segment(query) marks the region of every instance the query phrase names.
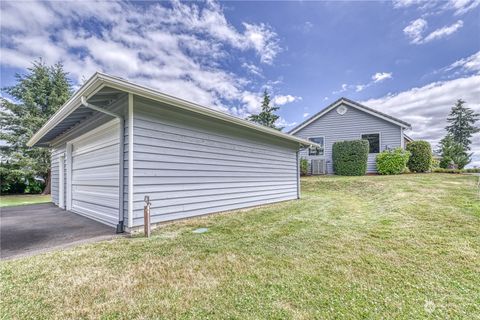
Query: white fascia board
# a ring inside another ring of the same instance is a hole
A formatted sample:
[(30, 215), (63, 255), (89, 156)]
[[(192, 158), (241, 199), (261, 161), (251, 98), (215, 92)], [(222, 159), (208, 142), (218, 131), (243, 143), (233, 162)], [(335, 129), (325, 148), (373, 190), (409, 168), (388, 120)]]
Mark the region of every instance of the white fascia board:
[(87, 98), (91, 96), (97, 92), (103, 87), (102, 83), (97, 81), (99, 72), (97, 72), (60, 108), (37, 132), (33, 135), (27, 143), (27, 146), (31, 147), (36, 143), (47, 133), (70, 114), (78, 108), (81, 104), (81, 97), (86, 96)]

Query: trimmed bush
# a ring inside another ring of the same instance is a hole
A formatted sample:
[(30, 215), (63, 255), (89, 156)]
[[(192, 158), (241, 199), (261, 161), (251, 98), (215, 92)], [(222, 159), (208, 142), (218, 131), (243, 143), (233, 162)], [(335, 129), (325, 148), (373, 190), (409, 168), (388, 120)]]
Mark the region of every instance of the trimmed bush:
[(433, 172), (438, 173), (451, 173), (455, 174), (468, 173), (480, 173), (480, 168), (474, 168), (460, 169), (450, 168), (452, 169), (439, 168), (435, 168), (433, 171)]
[(376, 159), (377, 171), (379, 174), (386, 175), (391, 175), (400, 174), (404, 172), (408, 161), (410, 156), (410, 152), (406, 151), (401, 148), (397, 148), (393, 150), (386, 150), (377, 155)]
[(411, 154), (410, 158), (407, 164), (408, 167), (411, 172), (426, 172), (430, 170), (431, 163), (432, 159), (432, 152), (430, 144), (426, 141), (419, 140), (417, 141), (413, 141), (407, 144), (406, 148)]
[(309, 163), (307, 159), (303, 158), (301, 158), (300, 161), (300, 175), (302, 176), (306, 176), (308, 173), (308, 165)]
[(366, 140), (354, 140), (350, 141), (342, 141), (333, 143), (332, 152), (333, 168), (336, 175), (355, 176), (365, 175), (367, 170), (367, 164), (369, 148), (369, 142)]

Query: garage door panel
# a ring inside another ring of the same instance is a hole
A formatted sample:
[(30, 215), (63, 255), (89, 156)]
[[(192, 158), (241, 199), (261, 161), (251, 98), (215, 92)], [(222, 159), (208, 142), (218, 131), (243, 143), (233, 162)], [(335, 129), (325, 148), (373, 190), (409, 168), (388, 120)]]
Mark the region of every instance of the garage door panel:
[(100, 221), (106, 224), (115, 225), (115, 223), (118, 219), (118, 208), (112, 208), (101, 205), (94, 204), (76, 200), (72, 200), (72, 208), (75, 208), (74, 212), (77, 212), (81, 214), (89, 217), (95, 220)]
[(106, 166), (114, 164), (118, 164), (118, 158), (112, 158), (112, 154), (118, 154), (119, 152), (118, 144), (114, 146), (109, 146), (104, 149), (99, 149), (92, 152), (82, 154), (78, 155), (72, 155), (75, 159), (72, 169), (74, 170), (77, 169), (89, 168), (92, 164), (92, 159), (95, 159), (95, 164), (98, 166)]
[(118, 120), (91, 134), (79, 139), (72, 144), (71, 180), (71, 184), (72, 211), (89, 217), (107, 224), (114, 225), (118, 222), (119, 202), (119, 127)]

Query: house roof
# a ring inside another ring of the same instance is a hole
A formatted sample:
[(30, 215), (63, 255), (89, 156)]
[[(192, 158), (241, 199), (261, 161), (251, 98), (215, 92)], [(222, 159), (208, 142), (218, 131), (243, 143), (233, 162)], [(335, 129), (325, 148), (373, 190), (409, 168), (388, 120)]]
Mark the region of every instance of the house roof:
[(360, 110), (382, 119), (397, 125), (401, 127), (410, 129), (412, 125), (399, 119), (373, 109), (354, 101), (344, 97), (342, 97), (331, 104), (324, 109), (317, 113), (294, 128), (289, 131), (290, 134), (294, 134), (300, 130), (321, 117), (333, 109), (341, 104), (344, 104), (349, 106)]
[(75, 92), (71, 98), (31, 137), (27, 144), (29, 146), (46, 146), (57, 137), (71, 128), (77, 125), (93, 112), (92, 111), (82, 107), (81, 98), (92, 99), (102, 99), (100, 95), (103, 95), (103, 100), (107, 101), (112, 97), (117, 96), (122, 93), (130, 93), (164, 103), (172, 106), (233, 124), (282, 139), (296, 142), (303, 146), (316, 146), (316, 144), (307, 140), (287, 134), (277, 130), (256, 124), (246, 120), (191, 102), (166, 94), (150, 88), (133, 83), (121, 78), (98, 72), (96, 72), (90, 79), (86, 81), (79, 90)]
[(415, 140), (414, 139), (404, 133), (404, 137), (407, 141), (411, 142)]

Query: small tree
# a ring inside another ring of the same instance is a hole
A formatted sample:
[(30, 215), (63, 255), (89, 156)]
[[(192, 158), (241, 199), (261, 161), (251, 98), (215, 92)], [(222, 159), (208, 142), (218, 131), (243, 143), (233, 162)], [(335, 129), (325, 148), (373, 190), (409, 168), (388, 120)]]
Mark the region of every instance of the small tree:
[(2, 146), (2, 163), (8, 163), (8, 168), (15, 168), (15, 172), (11, 174), (7, 171), (3, 172), (5, 177), (16, 176), (23, 172), (23, 180), (31, 180), (40, 177), (45, 181), (45, 188), (43, 192), (46, 194), (50, 193), (50, 152), (49, 148), (27, 147), (26, 144), (33, 134), (67, 101), (71, 94), (71, 85), (61, 63), (50, 67), (40, 60), (34, 62), (32, 67), (28, 69), (28, 73), (24, 75), (16, 75), (17, 83), (13, 86), (2, 89), (15, 100), (11, 101), (1, 97), (0, 124), (2, 129), (0, 133), (0, 139), (6, 141), (6, 145)]
[(440, 141), (439, 148), (439, 152), (442, 158), (439, 164), (441, 168), (448, 169), (463, 169), (471, 160), (472, 154), (468, 154), (464, 149), (462, 145), (454, 140), (453, 136), (448, 135)]
[(408, 161), (407, 165), (410, 171), (415, 172), (425, 172), (429, 171), (431, 165), (432, 157), (432, 152), (430, 144), (426, 141), (418, 140), (417, 141), (413, 141), (407, 144), (406, 150), (410, 152), (411, 155)]
[(275, 114), (275, 111), (279, 110), (279, 106), (270, 106), (271, 99), (266, 89), (265, 90), (263, 96), (262, 109), (260, 113), (256, 115), (250, 115), (247, 120), (257, 123), (261, 125), (279, 130), (281, 130), (284, 128), (277, 127), (275, 124), (279, 117), (279, 116)]
[(464, 106), (465, 102), (460, 98), (455, 105), (451, 110), (450, 114), (447, 118), (447, 122), (449, 123), (446, 128), (447, 134), (451, 136), (455, 142), (460, 144), (466, 153), (470, 149), (471, 139), (472, 135), (480, 131), (480, 128), (476, 127), (475, 124), (480, 118), (480, 114), (475, 113), (472, 109)]

